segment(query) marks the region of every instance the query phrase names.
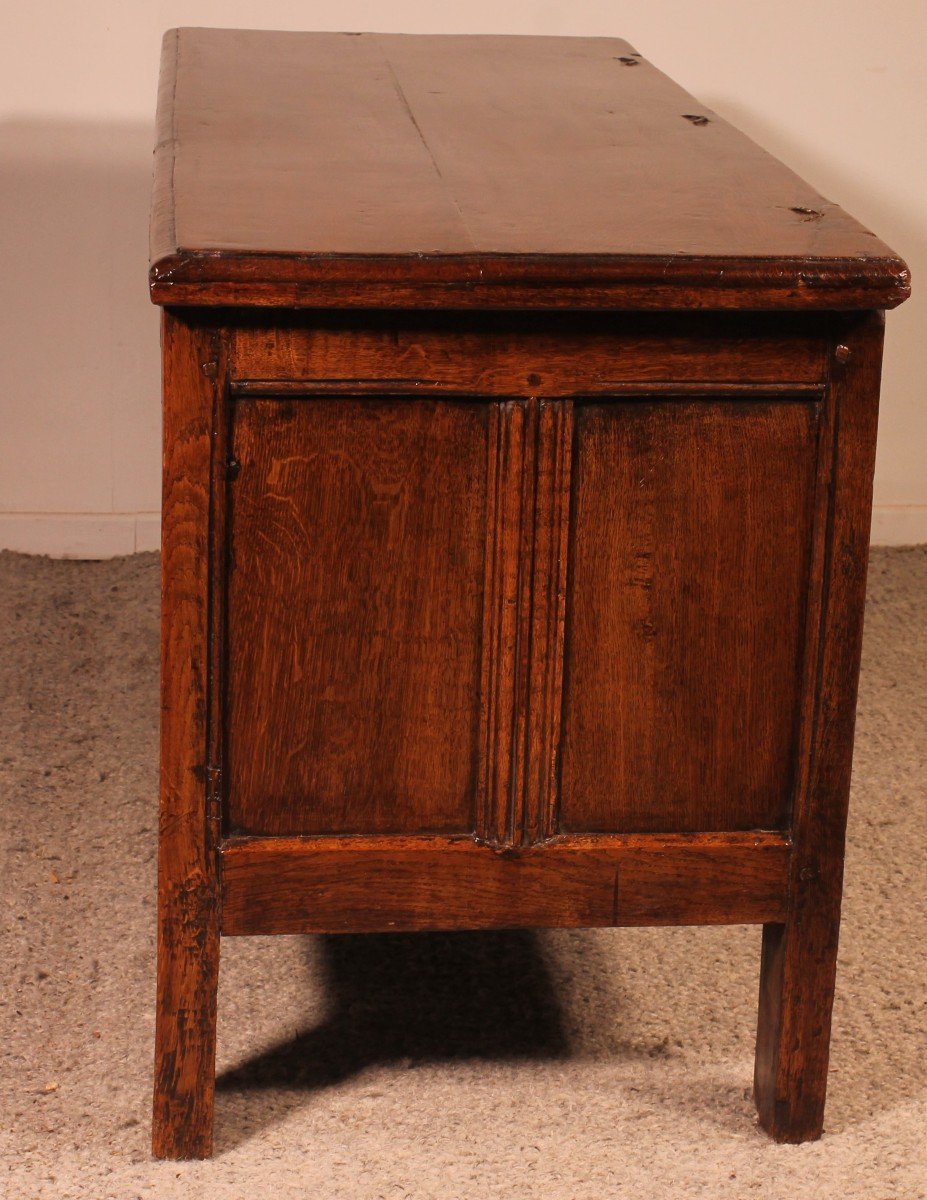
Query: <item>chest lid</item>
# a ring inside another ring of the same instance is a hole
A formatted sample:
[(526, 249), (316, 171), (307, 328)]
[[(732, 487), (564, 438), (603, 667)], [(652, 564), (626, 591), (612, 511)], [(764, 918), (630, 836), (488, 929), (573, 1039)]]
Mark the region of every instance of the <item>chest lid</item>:
[(908, 268), (884, 243), (737, 130), (699, 103), (619, 39), (296, 33), (180, 28), (164, 36), (151, 233), (151, 293), (155, 303), (419, 307), (878, 308), (895, 306), (909, 295)]

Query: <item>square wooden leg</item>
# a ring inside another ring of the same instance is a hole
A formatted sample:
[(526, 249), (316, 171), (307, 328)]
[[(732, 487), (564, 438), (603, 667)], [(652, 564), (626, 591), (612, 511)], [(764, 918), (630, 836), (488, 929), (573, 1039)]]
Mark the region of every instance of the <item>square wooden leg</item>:
[(785, 924), (765, 924), (763, 932), (754, 1095), (761, 1126), (778, 1142), (798, 1143), (818, 1138), (822, 1132), (827, 1083), (830, 1033), (837, 951), (836, 927), (823, 945), (815, 945), (813, 932), (809, 937), (794, 918)]
[(158, 1158), (185, 1159), (209, 1157), (212, 1151), (219, 943), (216, 905), (200, 906), (200, 912), (192, 911), (182, 894), (162, 896), (162, 914), (159, 922), (154, 1101), (153, 1107), (152, 1152)]

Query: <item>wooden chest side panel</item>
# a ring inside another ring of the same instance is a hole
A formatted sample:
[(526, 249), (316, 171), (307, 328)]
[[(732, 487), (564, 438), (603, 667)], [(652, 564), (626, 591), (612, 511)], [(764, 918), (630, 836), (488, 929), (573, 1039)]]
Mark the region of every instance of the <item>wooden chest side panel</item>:
[(248, 399), (235, 402), (232, 444), (239, 474), (230, 487), (230, 554), (227, 609), (228, 640), (225, 787), (227, 829), (268, 834), (365, 831), (369, 833), (462, 832), (474, 829), (485, 529), (488, 410), (486, 404), (315, 398), (301, 401)]
[(577, 405), (567, 622), (560, 814), (563, 829), (576, 831), (667, 832), (782, 828), (788, 822), (793, 784), (813, 515), (818, 415), (816, 403), (696, 402)]

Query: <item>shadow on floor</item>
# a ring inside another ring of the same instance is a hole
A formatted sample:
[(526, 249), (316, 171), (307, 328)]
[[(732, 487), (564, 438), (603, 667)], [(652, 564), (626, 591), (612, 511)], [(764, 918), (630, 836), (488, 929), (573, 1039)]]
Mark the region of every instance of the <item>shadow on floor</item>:
[[(265, 1051), (241, 1065), (217, 1076), (219, 1093), (286, 1092), (285, 1110), (301, 1102), (306, 1093), (336, 1084), (375, 1064), (401, 1060), (416, 1062), (474, 1059), (553, 1058), (566, 1056), (569, 1049), (557, 996), (538, 937), (532, 930), (430, 934), (338, 935), (320, 938), (322, 954), (311, 953), (312, 970), (318, 971), (320, 957), (330, 1016), (323, 1023)], [(217, 1134), (222, 1150), (252, 1135), (262, 1123), (254, 1105), (245, 1104), (220, 1109)], [(280, 1117), (280, 1105), (265, 1105), (265, 1124)]]

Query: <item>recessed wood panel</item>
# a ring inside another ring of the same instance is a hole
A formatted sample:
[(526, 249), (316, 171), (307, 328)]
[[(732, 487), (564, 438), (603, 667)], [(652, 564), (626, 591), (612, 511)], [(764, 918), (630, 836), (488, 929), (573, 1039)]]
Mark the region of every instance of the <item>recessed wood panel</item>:
[(239, 471), (230, 485), (230, 554), (227, 615), (227, 704), (224, 789), (228, 829), (258, 833), (469, 831), (474, 821), (484, 560), (488, 408), (485, 404), (315, 398), (300, 401), (246, 400), (235, 402), (232, 444)]
[(638, 832), (781, 828), (788, 820), (794, 778), (804, 621), (812, 529), (817, 420), (816, 405), (797, 401), (771, 404), (726, 402), (589, 404), (577, 407), (570, 570), (568, 595), (560, 823), (567, 830)]

